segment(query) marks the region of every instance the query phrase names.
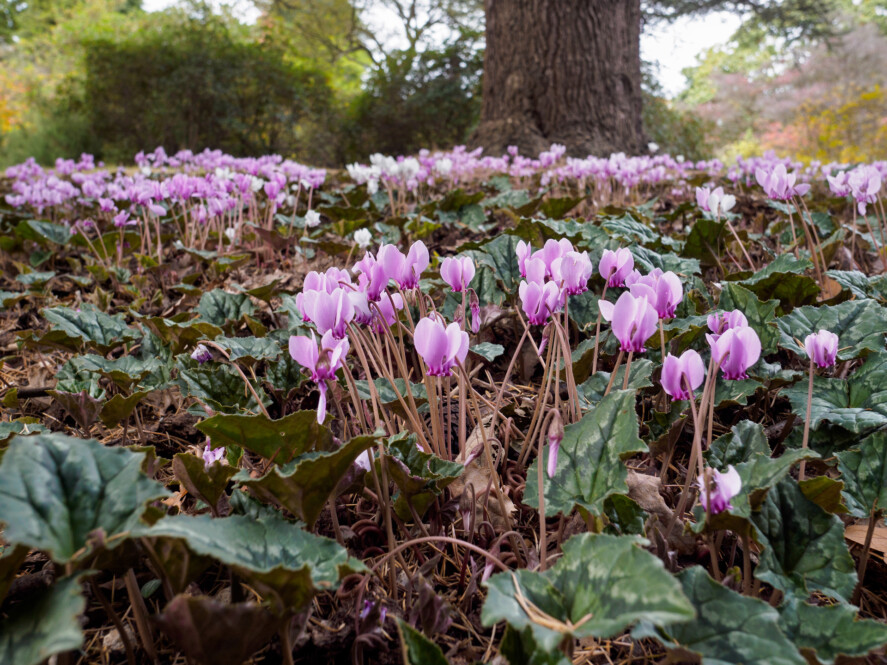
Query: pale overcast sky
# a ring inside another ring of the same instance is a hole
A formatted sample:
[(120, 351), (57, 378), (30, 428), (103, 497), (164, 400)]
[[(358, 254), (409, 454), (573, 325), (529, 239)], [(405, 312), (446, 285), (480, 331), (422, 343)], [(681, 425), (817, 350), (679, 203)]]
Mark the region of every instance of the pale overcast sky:
[[(659, 78), (666, 93), (673, 96), (681, 90), (685, 82), (681, 70), (695, 64), (697, 56), (707, 49), (726, 42), (740, 24), (740, 19), (736, 15), (725, 13), (714, 13), (700, 18), (684, 19), (657, 27), (648, 27), (641, 40), (642, 58), (659, 62)], [(241, 7), (241, 14), (246, 21), (255, 20), (254, 8), (248, 0), (229, 0), (226, 4)], [(149, 11), (159, 10), (174, 4), (176, 0), (143, 0), (143, 7)], [(385, 25), (387, 17), (380, 13), (377, 17), (371, 17), (370, 22), (380, 27)]]

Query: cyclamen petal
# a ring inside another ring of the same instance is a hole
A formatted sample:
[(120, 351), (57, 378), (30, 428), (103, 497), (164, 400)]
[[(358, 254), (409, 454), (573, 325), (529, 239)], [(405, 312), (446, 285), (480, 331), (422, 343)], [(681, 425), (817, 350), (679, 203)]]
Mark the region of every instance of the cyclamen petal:
[(625, 282), (625, 278), (631, 273), (634, 267), (634, 259), (629, 249), (625, 248), (621, 248), (614, 252), (610, 250), (605, 250), (599, 264), (599, 271), (602, 277), (606, 279), (609, 287), (616, 287), (623, 286)]
[(730, 380), (748, 379), (747, 370), (755, 364), (760, 357), (761, 349), (760, 339), (755, 331), (751, 327), (730, 328), (715, 340), (712, 336), (707, 335), (712, 352), (712, 356), (720, 366), (725, 378)]
[(415, 329), (414, 338), (414, 346), (426, 365), (428, 376), (450, 376), (452, 368), (458, 363), (464, 362), (468, 349), (468, 334), (460, 329), (458, 324), (452, 323), (445, 328), (442, 322), (437, 318), (427, 317), (420, 320)]
[(831, 367), (835, 364), (838, 348), (839, 339), (837, 335), (827, 330), (819, 330), (818, 332), (808, 335), (805, 340), (805, 349), (808, 356), (815, 364), (821, 368)]
[(725, 474), (715, 470), (711, 470), (712, 478), (710, 487), (706, 488), (702, 479), (697, 479), (697, 485), (700, 490), (699, 500), (705, 510), (711, 515), (715, 515), (727, 510), (733, 510), (730, 500), (740, 492), (742, 487), (742, 480), (735, 468), (731, 464)]
[(668, 353), (662, 366), (661, 385), (667, 394), (676, 400), (688, 400), (693, 398), (693, 393), (702, 383), (705, 373), (705, 368), (702, 359), (695, 350), (688, 350), (678, 357)]

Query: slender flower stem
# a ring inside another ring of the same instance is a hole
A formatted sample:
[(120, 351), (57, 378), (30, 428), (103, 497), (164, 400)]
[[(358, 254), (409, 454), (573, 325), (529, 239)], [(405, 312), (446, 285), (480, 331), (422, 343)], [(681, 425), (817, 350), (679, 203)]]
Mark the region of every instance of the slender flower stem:
[(622, 361), (624, 353), (621, 349), (617, 357), (616, 363), (612, 372), (606, 389), (604, 394), (605, 398), (610, 392), (614, 383), (617, 373)]
[(630, 351), (627, 358), (626, 365), (625, 376), (624, 376), (622, 389), (625, 391), (628, 387), (630, 375), (630, 370), (634, 352)]
[[(599, 354), (599, 340), (601, 324), (602, 314), (599, 308), (599, 311), (596, 324), (595, 341), (592, 368), (592, 377), (597, 371), (597, 366)], [(601, 299), (605, 301), (608, 286), (608, 282), (606, 282), (603, 290)]]
[(666, 345), (664, 333), (664, 328), (663, 319), (659, 319), (659, 327), (661, 347), (662, 362), (664, 363), (666, 358)]
[(546, 570), (547, 548), (547, 528), (545, 512), (544, 485), (545, 466), (544, 461), (544, 443), (546, 439), (546, 433), (544, 421), (538, 440), (537, 467), (537, 478), (539, 507), (538, 505), (539, 525), (539, 571), (542, 572)]
[(860, 558), (858, 570), (858, 586), (852, 599), (853, 604), (858, 604), (864, 583), (864, 580), (870, 554), (871, 545), (875, 528), (877, 524), (881, 519), (882, 511), (877, 508), (877, 499), (870, 512), (869, 521), (862, 552)]
[[(814, 373), (814, 362), (811, 357), (809, 368), (808, 394), (807, 399), (805, 424), (804, 428), (802, 444), (802, 449), (806, 451), (809, 443), (809, 434), (811, 418)], [(801, 460), (799, 472), (799, 482), (805, 480), (806, 460)]]

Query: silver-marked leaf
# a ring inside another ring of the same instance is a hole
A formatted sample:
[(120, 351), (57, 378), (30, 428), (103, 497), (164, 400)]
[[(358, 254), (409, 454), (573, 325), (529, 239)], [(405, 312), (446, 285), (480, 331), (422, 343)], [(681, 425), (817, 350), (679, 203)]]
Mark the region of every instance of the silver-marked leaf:
[(806, 661), (779, 628), (779, 613), (762, 600), (744, 597), (712, 579), (701, 567), (695, 566), (681, 572), (678, 576), (684, 593), (691, 601), (696, 611), (697, 619), (657, 629), (645, 624), (632, 631), (632, 637), (657, 637), (680, 662), (694, 660), (686, 657), (689, 653), (701, 656), (703, 665), (806, 665)]
[(82, 347), (94, 348), (103, 355), (120, 344), (141, 338), (141, 333), (127, 325), (122, 315), (110, 316), (92, 305), (84, 303), (77, 309), (62, 307), (46, 308), (40, 311), (44, 318), (50, 323), (51, 331), (63, 333), (67, 340), (53, 340), (61, 344), (66, 344), (75, 349)]
[[(604, 513), (604, 500), (613, 493), (625, 494), (628, 490), (626, 483), (627, 471), (622, 460), (647, 448), (638, 435), (638, 421), (635, 411), (635, 390), (619, 390), (612, 392), (578, 422), (565, 427), (564, 437), (560, 447), (555, 474), (551, 479), (544, 472), (545, 512), (548, 517), (560, 513), (569, 514), (577, 505), (595, 516)], [(528, 505), (538, 508), (537, 464), (541, 461), (537, 458), (528, 470), (524, 501)], [(549, 446), (545, 446), (542, 462), (547, 465)]]
[[(695, 612), (676, 580), (665, 570), (661, 561), (639, 546), (643, 541), (634, 537), (583, 533), (572, 538), (563, 545), (563, 556), (547, 571), (540, 573), (524, 569), (495, 574), (488, 582), (488, 595), (482, 610), (482, 622), (487, 627), (504, 620), (517, 632), (529, 628), (541, 650), (553, 653), (565, 638), (599, 637), (606, 638), (619, 634), (633, 624), (643, 620), (658, 626), (694, 619)], [(536, 608), (531, 615), (527, 607)]]
[(840, 518), (825, 512), (815, 503), (806, 498), (796, 482), (790, 479), (784, 479), (771, 489), (759, 512), (753, 513), (751, 518), (757, 533), (757, 540), (765, 547), (755, 572), (756, 577), (785, 592), (787, 597), (793, 596), (804, 601), (815, 590), (841, 600), (848, 600), (857, 582), (855, 566), (844, 539), (844, 526)]
[(840, 656), (864, 656), (870, 651), (884, 646), (887, 642), (887, 625), (875, 620), (857, 618), (856, 607), (840, 604), (830, 606), (812, 605), (793, 599), (781, 606), (780, 628), (797, 647), (805, 652), (815, 653), (815, 660), (824, 665), (830, 665)]
[(839, 335), (839, 346), (838, 359), (845, 360), (855, 358), (867, 351), (883, 351), (887, 318), (887, 310), (871, 298), (842, 302), (836, 305), (815, 307), (810, 305), (793, 310), (790, 314), (778, 318), (776, 322), (781, 334), (780, 345), (806, 359), (806, 353), (796, 340), (800, 340), (802, 344), (807, 335), (823, 328)]
[(882, 511), (887, 510), (887, 432), (880, 431), (872, 434), (860, 441), (858, 449), (848, 450), (837, 454), (839, 468), (844, 485), (843, 496), (850, 513), (859, 518), (869, 517), (871, 511), (875, 510)]
[(145, 475), (141, 467), (145, 455), (123, 448), (109, 448), (94, 440), (82, 440), (55, 433), (13, 438), (0, 464), (0, 517), (6, 524), (5, 539), (11, 543), (22, 544), (45, 551), (55, 562), (64, 563), (81, 558), (96, 546), (111, 548), (139, 523), (148, 501), (166, 496), (167, 492), (163, 486)]
[(141, 526), (134, 535), (155, 539), (173, 539), (183, 541), (191, 552), (200, 556), (211, 557), (230, 567), (250, 581), (278, 613), (282, 611), (301, 611), (317, 591), (334, 590), (346, 575), (366, 570), (361, 562), (353, 558), (333, 540), (315, 535), (278, 516), (267, 516), (260, 519), (239, 515), (223, 518), (212, 518), (208, 515), (193, 517), (182, 514), (162, 519), (152, 526)]

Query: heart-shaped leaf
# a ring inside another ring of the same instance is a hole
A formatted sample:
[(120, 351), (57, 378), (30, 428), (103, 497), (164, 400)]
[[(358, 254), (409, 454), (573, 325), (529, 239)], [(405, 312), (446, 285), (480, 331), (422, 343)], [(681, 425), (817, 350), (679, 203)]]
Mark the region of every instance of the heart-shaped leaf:
[(121, 344), (141, 338), (141, 333), (127, 325), (122, 315), (110, 316), (98, 309), (93, 305), (84, 303), (77, 309), (62, 307), (46, 308), (41, 311), (44, 318), (50, 323), (51, 331), (62, 333), (66, 339), (54, 340), (55, 342), (68, 345), (74, 350), (84, 347), (92, 348), (104, 354)]
[(738, 309), (747, 317), (748, 323), (759, 335), (762, 347), (762, 355), (768, 355), (776, 351), (777, 345), (780, 338), (780, 332), (775, 326), (776, 312), (779, 302), (775, 300), (761, 301), (758, 296), (739, 284), (729, 282), (724, 284), (719, 297), (718, 305), (719, 309), (726, 311)]
[(49, 589), (38, 592), (15, 608), (14, 612), (0, 623), (0, 663), (12, 665), (39, 665), (55, 654), (80, 648), (84, 638), (78, 617), (85, 610), (86, 602), (80, 591), (80, 575), (62, 579)]
[[(810, 417), (810, 427), (816, 429), (825, 420), (857, 434), (865, 433), (887, 424), (887, 353), (881, 352), (870, 356), (859, 370), (854, 373), (850, 379), (829, 379), (815, 375)], [(808, 416), (806, 410), (808, 391), (807, 382), (800, 382), (783, 390), (783, 394), (790, 400), (795, 413), (805, 421)]]
[(753, 513), (751, 518), (757, 533), (757, 539), (765, 547), (755, 572), (756, 577), (785, 592), (787, 597), (792, 596), (804, 601), (815, 590), (842, 600), (849, 599), (857, 582), (855, 566), (844, 539), (844, 525), (838, 517), (827, 513), (805, 497), (795, 481), (786, 478), (770, 490), (759, 512)]
[(260, 498), (280, 505), (310, 525), (314, 524), (328, 500), (350, 467), (360, 454), (375, 444), (378, 439), (374, 436), (360, 436), (354, 438), (333, 452), (307, 453), (282, 467), (274, 466), (261, 478), (255, 479), (246, 471), (242, 471), (233, 479), (251, 489)]
[(172, 468), (175, 475), (189, 493), (213, 508), (214, 514), (221, 498), (225, 491), (229, 481), (237, 472), (238, 468), (219, 464), (212, 464), (207, 467), (204, 461), (188, 453), (178, 453), (173, 457)]
[(857, 618), (856, 608), (842, 604), (838, 604), (830, 606), (812, 605), (793, 599), (781, 606), (780, 628), (797, 647), (807, 652), (814, 652), (816, 660), (823, 665), (830, 665), (840, 656), (864, 656), (870, 651), (884, 646), (887, 642), (887, 625), (877, 621)]
[(284, 464), (296, 457), (311, 451), (324, 451), (332, 449), (332, 434), (329, 429), (317, 423), (317, 413), (313, 411), (298, 411), (277, 420), (270, 419), (262, 414), (251, 415), (233, 414), (218, 414), (197, 424), (195, 428), (211, 438), (213, 447), (228, 446), (237, 446), (250, 451), (268, 460), (272, 459), (279, 464)]
[(230, 322), (239, 321), (243, 315), (253, 315), (255, 308), (248, 295), (242, 293), (238, 294), (232, 294), (220, 289), (215, 289), (202, 295), (196, 310), (202, 320), (206, 321), (216, 326), (223, 327)]
[(644, 624), (633, 631), (633, 637), (656, 637), (669, 648), (680, 662), (691, 661), (687, 653), (699, 655), (705, 665), (733, 665), (740, 662), (746, 665), (806, 665), (806, 661), (779, 628), (779, 613), (762, 600), (744, 597), (710, 578), (701, 567), (695, 566), (682, 571), (678, 576), (683, 592), (696, 610), (696, 619), (657, 629)]
[(423, 515), (436, 496), (440, 495), (444, 488), (461, 475), (464, 469), (463, 465), (445, 460), (432, 454), (424, 452), (416, 446), (415, 435), (391, 437), (386, 447), (385, 463), (388, 474), (400, 491), (394, 506), (402, 520), (412, 520), (412, 515), (406, 503), (412, 504), (418, 515)]
[[(569, 514), (577, 505), (595, 516), (604, 513), (604, 501), (609, 495), (627, 493), (627, 471), (622, 459), (647, 448), (638, 435), (638, 421), (635, 411), (635, 392), (631, 390), (619, 390), (612, 392), (578, 422), (565, 427), (554, 476), (550, 479), (547, 473), (543, 473), (546, 517), (560, 513)], [(537, 458), (528, 470), (524, 502), (528, 505), (538, 508)], [(547, 445), (543, 455), (543, 463), (547, 463), (549, 452)]]
[(806, 359), (806, 353), (796, 340), (803, 342), (806, 336), (821, 329), (829, 330), (839, 336), (839, 346), (838, 359), (845, 360), (855, 358), (867, 351), (880, 351), (884, 349), (885, 331), (884, 321), (887, 317), (887, 311), (874, 300), (863, 299), (844, 302), (836, 305), (816, 307), (810, 306), (795, 309), (790, 314), (778, 318), (776, 322), (781, 334), (780, 345)]
[(95, 545), (111, 548), (139, 524), (147, 502), (167, 495), (162, 485), (147, 477), (141, 470), (144, 454), (121, 448), (109, 448), (94, 440), (82, 440), (59, 434), (39, 434), (32, 437), (14, 437), (0, 464), (0, 515), (7, 526), (4, 536), (9, 543), (26, 545), (45, 551), (55, 562), (64, 563), (81, 558)]
[(211, 557), (228, 566), (252, 583), (277, 613), (302, 611), (319, 590), (334, 590), (345, 576), (366, 570), (361, 562), (348, 556), (348, 552), (333, 540), (312, 534), (278, 516), (259, 519), (240, 515), (223, 518), (212, 518), (208, 515), (196, 516), (179, 515), (162, 519), (152, 526), (143, 526), (136, 530), (135, 535), (159, 540), (170, 539), (183, 541), (194, 555)]
[(402, 620), (397, 618), (397, 626), (401, 641), (405, 665), (449, 665), (447, 660), (439, 647), (420, 632)]
[(859, 448), (838, 453), (838, 465), (844, 485), (843, 494), (847, 506), (851, 514), (859, 518), (869, 517), (872, 510), (887, 511), (887, 432), (880, 431), (872, 434), (859, 441)]
[(636, 622), (647, 621), (658, 626), (693, 619), (695, 612), (676, 580), (665, 570), (661, 561), (639, 546), (643, 541), (633, 537), (583, 533), (572, 538), (563, 545), (563, 556), (547, 571), (540, 573), (524, 569), (499, 573), (490, 578), (487, 584), (489, 592), (482, 611), (482, 624), (489, 626), (503, 620), (519, 632), (529, 627), (541, 650), (553, 653), (565, 638), (599, 637), (606, 638), (617, 635)]

